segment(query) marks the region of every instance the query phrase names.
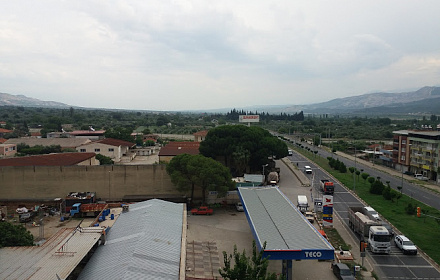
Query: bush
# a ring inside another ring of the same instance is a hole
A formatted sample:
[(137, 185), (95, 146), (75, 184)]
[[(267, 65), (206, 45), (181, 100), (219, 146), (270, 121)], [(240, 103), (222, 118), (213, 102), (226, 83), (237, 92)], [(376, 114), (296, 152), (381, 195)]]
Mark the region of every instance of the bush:
[(380, 195), (384, 194), (383, 193), (385, 188), (384, 184), (380, 181), (378, 180), (376, 180), (371, 184), (370, 189), (370, 193)]
[(405, 212), (409, 215), (415, 215), (416, 213), (417, 206), (412, 204), (411, 201), (410, 204), (409, 202), (405, 208)]

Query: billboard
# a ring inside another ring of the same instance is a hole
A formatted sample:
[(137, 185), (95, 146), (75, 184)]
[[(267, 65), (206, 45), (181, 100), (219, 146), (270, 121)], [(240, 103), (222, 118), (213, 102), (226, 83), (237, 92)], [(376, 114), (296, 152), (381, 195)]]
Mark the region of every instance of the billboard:
[(333, 225), (333, 196), (329, 195), (324, 195), (323, 198), (323, 204), (322, 202), (323, 208), (323, 226), (328, 227), (332, 227)]
[(243, 122), (247, 123), (254, 122), (259, 122), (259, 115), (239, 115), (239, 122)]

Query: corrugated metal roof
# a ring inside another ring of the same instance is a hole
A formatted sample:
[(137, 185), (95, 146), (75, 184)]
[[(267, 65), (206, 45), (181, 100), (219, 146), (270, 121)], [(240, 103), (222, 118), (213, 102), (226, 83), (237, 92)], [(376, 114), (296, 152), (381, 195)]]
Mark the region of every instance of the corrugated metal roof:
[(183, 216), (184, 205), (155, 199), (150, 200), (130, 205), (130, 211), (121, 214), (109, 232), (105, 245), (98, 248), (80, 275), (78, 280), (91, 279), (178, 279), (179, 275)]
[(266, 241), (266, 250), (288, 251), (323, 250), (335, 250), (328, 242), (327, 243), (319, 233), (306, 219), (301, 213), (290, 201), (286, 196), (279, 191), (278, 187), (253, 187), (251, 188), (241, 187), (237, 189), (246, 209), (246, 213), (248, 220), (260, 247)]
[(0, 279), (24, 279), (56, 279), (56, 273), (63, 279), (67, 278), (70, 274), (98, 240), (101, 236), (102, 228), (84, 228), (80, 231), (77, 229), (63, 229), (41, 246), (25, 247), (8, 247), (0, 249)]

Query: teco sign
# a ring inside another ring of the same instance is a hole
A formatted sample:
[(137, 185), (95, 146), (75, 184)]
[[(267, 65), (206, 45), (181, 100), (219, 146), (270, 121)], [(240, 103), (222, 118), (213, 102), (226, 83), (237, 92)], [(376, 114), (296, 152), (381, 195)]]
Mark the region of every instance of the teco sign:
[(259, 122), (259, 115), (239, 115), (239, 122), (248, 122), (246, 123), (253, 122)]

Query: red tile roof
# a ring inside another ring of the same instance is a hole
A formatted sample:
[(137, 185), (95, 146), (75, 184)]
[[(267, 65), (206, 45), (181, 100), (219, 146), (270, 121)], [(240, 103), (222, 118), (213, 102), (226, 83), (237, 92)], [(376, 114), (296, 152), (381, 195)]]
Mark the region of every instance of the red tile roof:
[(208, 132), (208, 130), (202, 130), (204, 131), (199, 131), (193, 134), (195, 136), (206, 136)]
[(0, 144), (2, 144), (6, 142), (7, 140), (8, 139), (0, 138)]
[(113, 146), (118, 146), (116, 147), (123, 146), (132, 147), (136, 144), (134, 143), (122, 140), (110, 138), (104, 138), (106, 139), (99, 140), (93, 143), (100, 143)]
[(17, 157), (4, 159), (0, 159), (0, 166), (69, 166), (76, 165), (95, 156), (95, 153), (59, 153), (57, 154), (40, 155), (21, 157)]
[(171, 142), (164, 147), (163, 146), (159, 152), (159, 156), (174, 156), (187, 153), (185, 154), (195, 155), (199, 154), (199, 150), (200, 142)]
[(14, 131), (6, 129), (2, 128), (0, 128), (0, 133), (11, 133)]

